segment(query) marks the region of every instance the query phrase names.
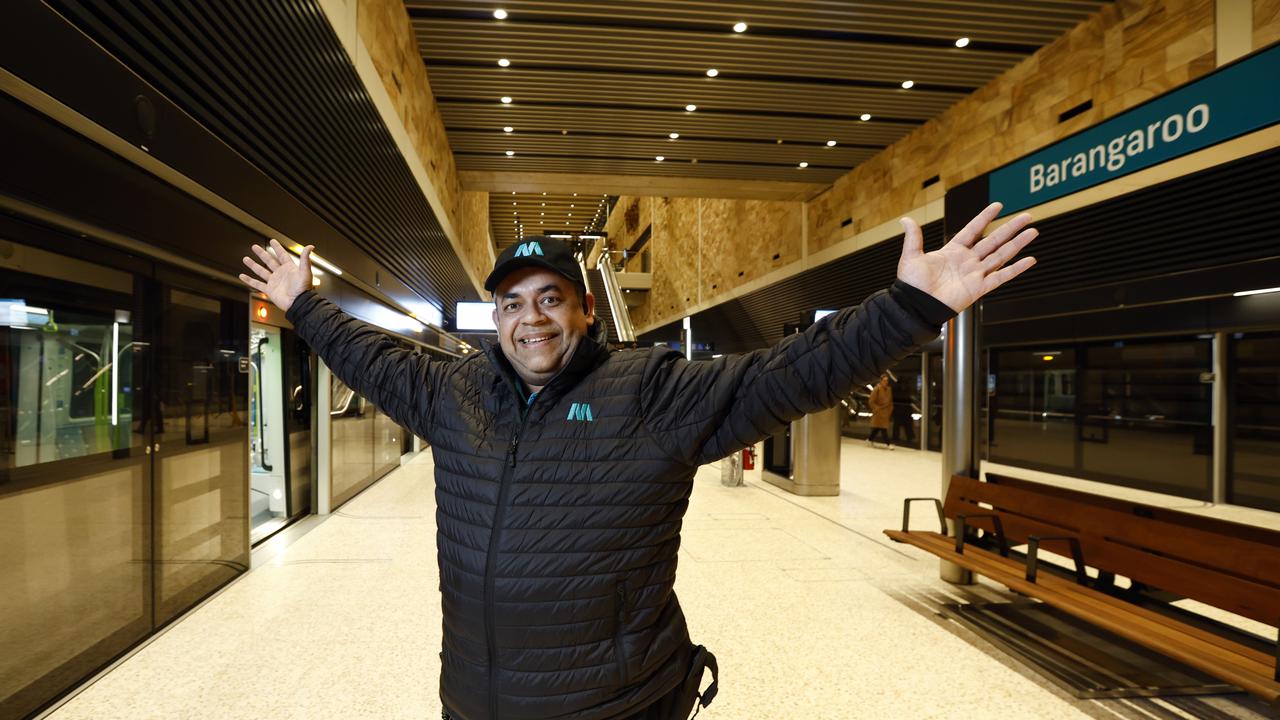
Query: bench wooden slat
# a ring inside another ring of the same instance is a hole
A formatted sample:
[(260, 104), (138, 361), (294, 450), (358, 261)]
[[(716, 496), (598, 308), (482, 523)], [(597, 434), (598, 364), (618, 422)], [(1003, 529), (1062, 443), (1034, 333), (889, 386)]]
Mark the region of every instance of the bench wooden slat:
[(936, 533), (886, 530), (886, 535), (895, 540), (913, 545), (1001, 583), (1020, 593), (1039, 599), (1081, 619), (1157, 651), (1273, 702), (1280, 702), (1280, 683), (1271, 679), (1276, 660), (1265, 654), (1151, 611), (1051, 575), (1042, 575), (1038, 583), (1030, 583), (1022, 576), (1022, 564), (977, 547), (967, 547), (963, 555), (955, 554), (953, 540)]

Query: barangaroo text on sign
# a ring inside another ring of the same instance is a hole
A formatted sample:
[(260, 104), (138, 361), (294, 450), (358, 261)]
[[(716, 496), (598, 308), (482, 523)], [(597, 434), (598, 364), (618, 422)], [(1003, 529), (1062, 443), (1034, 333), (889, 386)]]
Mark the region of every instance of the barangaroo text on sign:
[(990, 173), (988, 181), (989, 200), (1004, 202), (1006, 214), (1058, 198), (1238, 136), (1280, 122), (1280, 93), (1274, 90), (1275, 78), (1280, 77), (1280, 44), (1249, 57), (1190, 84), (1152, 100)]

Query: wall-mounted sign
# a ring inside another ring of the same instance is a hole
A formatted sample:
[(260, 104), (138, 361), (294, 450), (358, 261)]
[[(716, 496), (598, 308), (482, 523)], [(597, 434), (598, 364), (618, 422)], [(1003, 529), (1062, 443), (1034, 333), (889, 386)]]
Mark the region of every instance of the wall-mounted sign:
[(1061, 197), (1232, 138), (1280, 122), (1280, 91), (1276, 90), (1280, 72), (1280, 44), (1218, 70), (1194, 82), (1145, 103), (990, 173), (988, 187), (989, 200), (1004, 202), (1004, 213), (1011, 213)]

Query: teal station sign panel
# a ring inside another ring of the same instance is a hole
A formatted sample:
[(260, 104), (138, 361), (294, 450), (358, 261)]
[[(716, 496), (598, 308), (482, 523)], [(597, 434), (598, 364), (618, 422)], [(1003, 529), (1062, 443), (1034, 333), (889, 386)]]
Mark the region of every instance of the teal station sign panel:
[(988, 174), (988, 200), (1004, 202), (1004, 213), (1014, 212), (1058, 198), (1238, 136), (1280, 122), (1280, 44), (1220, 69), (1190, 84), (1152, 100)]

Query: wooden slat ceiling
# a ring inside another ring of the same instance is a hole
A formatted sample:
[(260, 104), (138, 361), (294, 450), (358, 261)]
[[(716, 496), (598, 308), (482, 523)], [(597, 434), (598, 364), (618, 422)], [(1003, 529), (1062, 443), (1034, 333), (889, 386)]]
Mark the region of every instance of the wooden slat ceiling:
[(599, 193), (542, 193), (492, 192), (489, 197), (490, 221), (498, 251), (526, 235), (531, 236), (558, 233), (584, 234), (601, 229), (607, 216), (607, 197)]
[[(926, 0), (742, 2), (655, 0), (621, 3), (573, 0), (405, 0), (460, 170), (666, 176), (830, 183), (1097, 11), (1107, 0)], [(737, 21), (749, 24), (745, 33), (732, 30)], [(954, 44), (961, 36), (971, 40), (963, 50)], [(495, 19), (496, 9), (506, 10), (506, 19)], [(495, 237), (503, 235), (494, 214)]]

